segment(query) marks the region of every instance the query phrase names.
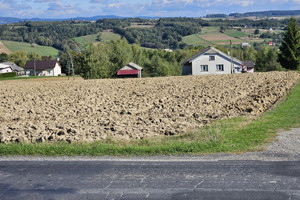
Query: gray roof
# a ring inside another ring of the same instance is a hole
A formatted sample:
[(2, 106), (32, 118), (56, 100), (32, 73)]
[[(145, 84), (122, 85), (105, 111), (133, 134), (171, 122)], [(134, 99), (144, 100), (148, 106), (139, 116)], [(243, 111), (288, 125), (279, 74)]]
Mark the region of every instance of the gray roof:
[(24, 71), (24, 69), (20, 67), (13, 63), (9, 62), (3, 62), (5, 63), (0, 63), (0, 69), (7, 68), (11, 68), (13, 72), (14, 71), (19, 72)]
[(60, 65), (58, 61), (57, 60), (53, 60), (39, 61), (30, 60), (29, 62), (28, 60), (24, 68), (27, 69), (34, 69), (35, 66), (36, 70), (40, 70), (53, 69), (55, 68), (56, 64), (59, 64), (60, 67)]
[[(208, 53), (213, 54), (217, 54), (221, 55), (226, 58), (231, 60), (231, 56), (228, 55), (213, 47), (208, 47), (206, 48), (185, 60), (181, 63), (181, 65), (185, 65), (187, 63), (192, 61), (198, 57), (204, 54)], [(233, 61), (239, 64), (242, 64), (242, 61), (238, 60), (240, 59), (234, 58), (233, 57)]]
[(132, 62), (131, 62), (126, 66), (132, 67), (138, 70), (142, 70), (143, 68), (140, 66)]
[(249, 60), (245, 61), (244, 60), (243, 66), (245, 66), (249, 68), (255, 68), (253, 61)]

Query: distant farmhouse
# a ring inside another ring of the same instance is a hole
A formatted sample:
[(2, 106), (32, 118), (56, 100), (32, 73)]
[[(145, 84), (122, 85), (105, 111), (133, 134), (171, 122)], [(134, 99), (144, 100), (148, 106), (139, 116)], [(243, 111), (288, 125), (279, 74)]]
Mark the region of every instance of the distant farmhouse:
[(58, 60), (37, 61), (30, 60), (32, 61), (27, 61), (27, 62), (24, 68), (26, 72), (26, 75), (33, 76), (57, 76), (61, 75), (61, 68), (62, 68)]
[(20, 67), (13, 63), (9, 62), (3, 62), (5, 63), (0, 63), (0, 73), (5, 73), (16, 72), (18, 76), (19, 75), (23, 75), (25, 73), (24, 69)]
[(208, 47), (203, 50), (185, 60), (181, 63), (182, 67), (182, 71), (183, 75), (196, 75), (219, 74), (227, 74), (236, 73), (241, 73), (242, 71), (242, 61), (238, 60), (237, 58), (233, 58), (233, 70), (232, 67), (231, 60), (231, 56), (229, 56), (224, 53), (213, 47)]
[(130, 63), (121, 69), (119, 70), (117, 74), (119, 78), (141, 78), (142, 76), (142, 72), (143, 68), (140, 66), (132, 62)]

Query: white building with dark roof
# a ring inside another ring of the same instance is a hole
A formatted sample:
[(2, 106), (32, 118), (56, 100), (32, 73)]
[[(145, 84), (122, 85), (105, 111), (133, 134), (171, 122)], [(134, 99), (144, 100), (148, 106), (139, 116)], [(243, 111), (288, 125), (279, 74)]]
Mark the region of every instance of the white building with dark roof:
[(26, 72), (26, 75), (32, 76), (36, 75), (37, 76), (57, 76), (61, 75), (61, 68), (62, 68), (58, 60), (37, 61), (30, 60), (32, 61), (27, 61), (27, 62), (24, 68)]
[(231, 59), (231, 56), (228, 55), (213, 47), (208, 47), (203, 50), (192, 56), (181, 63), (182, 67), (182, 74), (185, 75), (199, 75), (218, 74), (222, 74), (241, 73), (242, 71), (242, 61), (236, 58)]

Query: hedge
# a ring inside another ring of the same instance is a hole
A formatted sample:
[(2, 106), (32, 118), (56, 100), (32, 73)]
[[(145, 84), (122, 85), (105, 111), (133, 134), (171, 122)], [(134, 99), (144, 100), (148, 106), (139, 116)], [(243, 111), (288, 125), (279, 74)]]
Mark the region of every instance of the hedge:
[(6, 73), (0, 74), (0, 78), (4, 78), (15, 77), (17, 76), (16, 72), (9, 72), (11, 73)]

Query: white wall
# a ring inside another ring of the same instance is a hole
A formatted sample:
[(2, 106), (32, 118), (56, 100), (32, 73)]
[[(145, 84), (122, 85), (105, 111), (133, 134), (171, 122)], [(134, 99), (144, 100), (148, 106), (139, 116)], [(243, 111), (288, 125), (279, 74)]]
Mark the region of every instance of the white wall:
[(61, 68), (58, 63), (57, 65), (56, 63), (56, 65), (53, 72), (52, 76), (57, 76), (61, 75)]
[(11, 68), (9, 66), (8, 68), (4, 68), (0, 69), (0, 73), (6, 73), (13, 72)]
[[(192, 71), (193, 75), (198, 75), (217, 74), (231, 74), (231, 62), (224, 58), (218, 55), (214, 55), (215, 56), (215, 60), (214, 61), (210, 61), (209, 58), (209, 56), (213, 56), (211, 55), (201, 55), (192, 62)], [(208, 65), (208, 72), (201, 72), (201, 65)], [(224, 65), (224, 71), (217, 71), (217, 70), (216, 66), (222, 64)], [(238, 65), (234, 65), (234, 67), (239, 67)]]
[(54, 76), (53, 73), (54, 75), (54, 70), (52, 69), (48, 69), (43, 71), (44, 76)]
[[(38, 70), (36, 70), (36, 75), (39, 76), (57, 76), (61, 75), (61, 68), (57, 63), (54, 69)], [(34, 74), (34, 73), (33, 69), (26, 69), (26, 75), (28, 75), (33, 76)]]

